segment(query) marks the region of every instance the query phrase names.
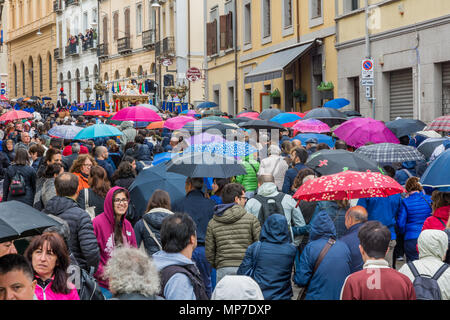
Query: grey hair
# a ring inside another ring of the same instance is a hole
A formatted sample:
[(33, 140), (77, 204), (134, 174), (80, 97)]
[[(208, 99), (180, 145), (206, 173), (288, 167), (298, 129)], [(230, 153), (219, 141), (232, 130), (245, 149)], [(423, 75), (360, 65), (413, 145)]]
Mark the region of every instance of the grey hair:
[(160, 279), (158, 271), (151, 258), (146, 253), (134, 248), (119, 247), (114, 250), (111, 257), (106, 266), (104, 272), (105, 277), (109, 280), (109, 286), (112, 292), (116, 294), (126, 294), (137, 293), (149, 297), (159, 294), (160, 288)]
[(271, 155), (279, 155), (281, 154), (281, 150), (278, 146), (274, 145), (271, 145), (268, 149), (268, 154)]
[(80, 152), (80, 144), (76, 143), (73, 143), (72, 146), (72, 153), (75, 153), (76, 154)]

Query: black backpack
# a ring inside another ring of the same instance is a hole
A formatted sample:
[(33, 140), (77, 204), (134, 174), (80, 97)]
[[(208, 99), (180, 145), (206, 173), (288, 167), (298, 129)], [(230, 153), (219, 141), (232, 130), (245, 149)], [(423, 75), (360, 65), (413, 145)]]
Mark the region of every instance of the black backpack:
[(9, 193), (13, 196), (21, 196), (25, 194), (26, 192), (26, 187), (25, 180), (23, 176), (18, 169), (17, 169), (11, 181), (9, 188)]
[[(93, 267), (91, 267), (91, 272), (89, 273), (85, 270), (76, 265), (72, 265), (69, 267), (74, 269), (76, 277), (70, 277), (70, 279), (77, 288), (78, 293), (80, 300), (106, 300), (96, 280), (93, 275), (94, 273)], [(75, 281), (79, 281), (79, 283), (73, 282)], [(79, 278), (77, 279), (78, 274)]]
[(435, 274), (431, 277), (428, 275), (423, 275), (419, 274), (416, 268), (412, 262), (408, 262), (408, 265), (414, 276), (414, 280), (413, 285), (415, 289), (416, 295), (416, 300), (442, 300), (441, 292), (437, 281), (441, 275), (445, 272), (449, 265), (445, 263), (439, 268)]
[(284, 210), (282, 205), (282, 201), (285, 195), (284, 193), (280, 192), (277, 196), (273, 197), (264, 197), (260, 195), (255, 195), (254, 198), (261, 203), (261, 207), (258, 216), (261, 226), (262, 227), (269, 216), (273, 214), (280, 214), (284, 215)]

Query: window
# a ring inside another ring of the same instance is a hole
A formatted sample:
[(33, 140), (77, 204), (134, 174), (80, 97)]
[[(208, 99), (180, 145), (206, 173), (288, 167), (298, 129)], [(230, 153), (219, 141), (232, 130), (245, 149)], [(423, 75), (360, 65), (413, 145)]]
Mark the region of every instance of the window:
[(49, 90), (52, 90), (53, 87), (52, 82), (53, 81), (52, 76), (52, 58), (50, 54), (48, 54), (48, 60), (49, 76)]
[(16, 64), (13, 65), (14, 79), (14, 94), (16, 98), (18, 95), (18, 85), (17, 72), (17, 68)]
[(40, 92), (44, 91), (43, 90), (43, 72), (42, 59), (39, 55), (39, 84)]
[(88, 25), (88, 14), (89, 13), (85, 12), (83, 14), (83, 32), (89, 28)]
[(312, 0), (312, 13), (311, 17), (314, 19), (322, 16), (322, 0)]
[(141, 34), (142, 32), (142, 6), (143, 5), (139, 4), (136, 9), (136, 30), (137, 34)]
[(251, 30), (251, 3), (247, 3), (244, 7), (244, 44), (250, 44), (252, 39)]
[(113, 23), (114, 35), (113, 33), (114, 40), (116, 40), (118, 39), (119, 29), (119, 16), (118, 12), (115, 12), (113, 18)]
[(232, 12), (230, 12), (226, 15), (220, 16), (220, 49), (222, 50), (226, 50), (230, 48), (233, 48), (233, 17)]
[(359, 9), (359, 0), (344, 0), (344, 13), (346, 13)]
[(92, 23), (95, 24), (97, 23), (97, 9), (95, 8), (93, 9), (92, 18)]
[(25, 68), (23, 61), (21, 64), (22, 78), (22, 94), (25, 95), (26, 95), (26, 82), (25, 79), (26, 81), (25, 71), (26, 73)]
[(283, 17), (284, 21), (283, 26), (284, 28), (288, 28), (292, 26), (292, 0), (283, 0), (284, 2), (284, 8)]
[(251, 110), (253, 106), (252, 99), (252, 89), (245, 89), (244, 100), (245, 105), (244, 105), (247, 109)]
[(323, 12), (323, 1), (325, 0), (309, 0), (309, 27), (312, 28), (323, 24), (324, 23)]
[(261, 0), (263, 1), (262, 12), (262, 24), (263, 38), (267, 38), (271, 36), (271, 0)]
[(219, 105), (220, 105), (220, 90), (214, 90), (214, 102)]
[(105, 17), (103, 19), (103, 44), (108, 44), (108, 19), (109, 18)]
[(125, 20), (125, 35), (126, 37), (130, 37), (130, 9), (128, 8), (126, 8), (124, 12)]

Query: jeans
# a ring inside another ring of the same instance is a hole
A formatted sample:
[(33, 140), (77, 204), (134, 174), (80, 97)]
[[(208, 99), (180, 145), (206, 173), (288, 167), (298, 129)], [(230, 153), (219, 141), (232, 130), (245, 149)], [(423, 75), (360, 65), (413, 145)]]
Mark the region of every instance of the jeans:
[(192, 259), (195, 263), (200, 272), (202, 278), (204, 282), (207, 294), (210, 299), (212, 291), (211, 277), (212, 267), (208, 261), (207, 260), (205, 254), (205, 247), (199, 245), (194, 251), (192, 255)]
[(101, 291), (105, 298), (107, 300), (111, 299), (113, 296), (111, 292), (107, 289), (100, 286)]
[(408, 262), (412, 261), (417, 260), (419, 259), (419, 255), (416, 248), (417, 243), (417, 239), (410, 239), (404, 241), (404, 249), (407, 261)]
[(396, 240), (391, 240), (389, 243), (389, 249), (385, 257), (385, 260), (390, 264), (388, 265), (392, 268), (395, 268), (395, 261), (393, 260), (394, 258), (394, 254), (393, 256), (395, 245), (396, 247)]
[(217, 269), (217, 282), (218, 284), (220, 280), (227, 275), (236, 275), (239, 267), (225, 267)]

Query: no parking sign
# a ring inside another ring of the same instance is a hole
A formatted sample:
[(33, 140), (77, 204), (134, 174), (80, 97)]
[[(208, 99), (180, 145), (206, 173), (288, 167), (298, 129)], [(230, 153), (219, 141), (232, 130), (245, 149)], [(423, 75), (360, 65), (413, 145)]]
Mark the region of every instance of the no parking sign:
[(374, 79), (374, 60), (372, 59), (366, 59), (362, 60), (362, 80)]

